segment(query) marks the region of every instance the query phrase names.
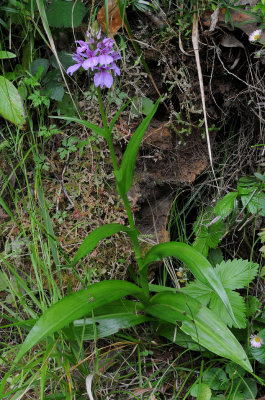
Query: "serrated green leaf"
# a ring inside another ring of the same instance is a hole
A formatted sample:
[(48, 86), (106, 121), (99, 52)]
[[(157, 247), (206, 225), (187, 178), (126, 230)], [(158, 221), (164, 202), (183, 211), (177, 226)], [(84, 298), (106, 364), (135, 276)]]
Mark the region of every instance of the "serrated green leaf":
[(209, 262), (201, 253), (197, 252), (194, 248), (183, 243), (172, 242), (162, 243), (152, 247), (146, 254), (143, 261), (142, 269), (146, 269), (150, 263), (172, 256), (180, 260), (185, 263), (196, 278), (205, 285), (212, 289), (218, 295), (231, 316), (233, 319), (234, 317), (233, 311), (225, 290), (220, 280), (215, 271)]
[(207, 370), (203, 377), (203, 383), (207, 384), (211, 389), (216, 390), (222, 390), (227, 388), (229, 381), (226, 374), (224, 370), (220, 368), (212, 368), (209, 370)]
[(112, 223), (114, 224), (109, 224), (101, 226), (96, 229), (89, 234), (84, 240), (80, 246), (70, 266), (74, 266), (79, 260), (87, 255), (95, 248), (99, 241), (119, 232), (125, 232), (129, 235), (131, 231), (131, 229), (123, 225), (116, 223)]
[(255, 176), (244, 176), (246, 177), (241, 177), (238, 182), (238, 190), (242, 190), (240, 189), (245, 188), (247, 190), (249, 190), (249, 187), (258, 186), (256, 185), (260, 183), (261, 182), (257, 182), (257, 180)]
[(118, 186), (121, 193), (125, 194), (128, 192), (132, 185), (134, 173), (134, 168), (137, 154), (140, 144), (145, 132), (149, 125), (156, 111), (161, 100), (160, 97), (156, 102), (152, 110), (142, 122), (136, 130), (130, 140), (128, 144), (124, 153), (119, 171), (116, 175), (116, 179), (118, 180)]
[(238, 327), (243, 330), (246, 326), (246, 306), (243, 297), (237, 292), (227, 289), (226, 292), (233, 310), (237, 322), (237, 326), (235, 324), (219, 298), (215, 293), (212, 293), (209, 307), (227, 326), (232, 327), (232, 326)]
[(205, 307), (196, 300), (185, 294), (181, 293), (175, 293), (166, 292), (157, 294), (150, 300), (150, 305), (146, 309), (147, 313), (166, 321), (175, 324), (177, 320), (182, 322), (181, 330), (185, 333), (191, 336), (193, 340), (202, 345), (202, 346), (216, 354), (229, 359), (240, 365), (248, 371), (253, 371), (247, 357), (242, 347), (235, 337), (222, 321), (210, 310)]
[(197, 280), (186, 285), (186, 287), (181, 288), (181, 292), (185, 293), (192, 297), (196, 299), (201, 303), (206, 306), (209, 304), (213, 292), (212, 289), (207, 286), (201, 282)]
[(209, 256), (208, 255), (209, 249), (207, 242), (208, 233), (206, 228), (204, 229), (205, 233), (201, 230), (201, 232), (203, 235), (196, 238), (193, 243), (192, 246), (205, 257)]
[(206, 306), (209, 305), (209, 307), (224, 323), (230, 327), (235, 326), (241, 328), (246, 328), (246, 308), (244, 300), (238, 293), (233, 291), (229, 289), (226, 289), (226, 293), (234, 313), (237, 322), (237, 326), (230, 316), (220, 298), (216, 295), (214, 291), (208, 287), (197, 280), (181, 289), (181, 292), (186, 293), (192, 297), (196, 299), (202, 304)]
[(75, 320), (81, 318), (95, 308), (102, 306), (130, 294), (141, 295), (142, 292), (140, 288), (133, 284), (125, 281), (112, 280), (92, 284), (89, 288), (78, 291), (67, 296), (53, 305), (40, 317), (27, 336), (20, 348), (15, 360), (15, 363), (19, 361), (23, 355), (27, 352), (34, 346), (49, 335), (57, 332)]
[(194, 228), (195, 233), (197, 237), (196, 238), (193, 243), (193, 247), (198, 251), (202, 253), (206, 258), (210, 248), (216, 248), (220, 242), (221, 238), (225, 232), (225, 227), (224, 223), (221, 219), (213, 223), (207, 213), (204, 218), (201, 222), (201, 224), (197, 224)]
[(62, 28), (63, 27), (68, 28), (72, 27), (72, 20), (74, 27), (78, 27), (81, 23), (86, 13), (86, 8), (84, 4), (80, 0), (74, 1), (55, 0), (48, 6), (47, 13), (47, 17), (50, 27)]
[(0, 75), (0, 113), (3, 117), (16, 125), (22, 125), (25, 121), (25, 113), (22, 99), (18, 91), (12, 83), (4, 77)]
[(261, 304), (259, 300), (254, 296), (248, 296), (246, 304), (246, 316), (249, 317), (254, 315), (259, 308), (261, 308)]
[(231, 192), (227, 194), (220, 200), (219, 200), (214, 208), (214, 210), (215, 214), (222, 217), (223, 218), (227, 217), (233, 210), (236, 197), (238, 196), (238, 192)]
[(256, 276), (258, 271), (259, 265), (255, 263), (250, 262), (247, 260), (237, 259), (229, 260), (220, 264), (216, 266), (215, 270), (225, 288), (234, 290), (235, 289), (240, 289), (244, 287), (249, 285), (249, 284)]
[(251, 214), (255, 214), (257, 213), (262, 216), (265, 216), (265, 193), (263, 192), (259, 192), (253, 195), (252, 193), (251, 193), (247, 195), (242, 194), (241, 196), (241, 200), (244, 207), (247, 207), (247, 209)]
[(243, 206), (247, 208), (250, 213), (254, 214), (258, 213), (260, 215), (265, 216), (265, 199), (264, 186), (259, 179), (254, 176), (244, 177), (239, 180), (238, 187), (238, 192), (240, 196)]

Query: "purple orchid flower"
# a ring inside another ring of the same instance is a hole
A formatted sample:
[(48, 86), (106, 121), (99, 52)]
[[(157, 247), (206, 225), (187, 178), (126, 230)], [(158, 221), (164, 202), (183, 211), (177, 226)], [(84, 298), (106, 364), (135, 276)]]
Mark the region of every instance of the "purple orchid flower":
[(86, 52), (89, 48), (88, 43), (84, 41), (80, 40), (76, 41), (76, 43), (78, 43), (80, 47), (77, 47), (77, 53), (80, 54)]
[(99, 57), (96, 55), (98, 51), (99, 50), (92, 51), (89, 49), (88, 49), (85, 54), (84, 57), (88, 58), (82, 63), (82, 67), (86, 70), (90, 69), (89, 68), (93, 71), (95, 66), (98, 65), (99, 61)]
[(94, 83), (96, 87), (100, 86), (101, 90), (105, 85), (108, 89), (109, 88), (112, 86), (113, 82), (113, 78), (110, 72), (106, 72), (111, 69), (108, 67), (100, 67), (100, 68), (99, 72), (96, 73), (94, 77)]
[(105, 37), (102, 41), (102, 43), (101, 41), (103, 47), (110, 49), (113, 48), (114, 42), (111, 38)]
[(77, 63), (67, 68), (67, 73), (71, 75), (81, 67), (85, 70), (89, 70), (94, 71), (96, 68), (96, 72), (93, 73), (95, 86), (101, 88), (105, 87), (110, 88), (113, 83), (113, 76), (120, 75), (120, 70), (116, 64), (115, 61), (121, 58), (120, 54), (113, 49), (114, 42), (111, 38), (105, 37), (100, 42), (101, 36), (100, 32), (92, 38), (88, 31), (87, 36), (88, 36), (87, 41), (80, 40), (76, 41), (78, 45), (77, 49), (72, 58)]
[(114, 72), (114, 76), (119, 75), (120, 77), (120, 69), (118, 67), (115, 63), (111, 63), (110, 67), (113, 71)]
[(72, 59), (75, 61), (77, 61), (77, 63), (69, 67), (66, 72), (72, 76), (74, 72), (76, 72), (82, 65), (84, 60), (83, 59), (79, 54), (73, 54)]
[(106, 66), (114, 61), (114, 60), (111, 54), (111, 51), (107, 48), (105, 48), (101, 50), (101, 54), (99, 55), (98, 60), (101, 65), (105, 67), (108, 67)]

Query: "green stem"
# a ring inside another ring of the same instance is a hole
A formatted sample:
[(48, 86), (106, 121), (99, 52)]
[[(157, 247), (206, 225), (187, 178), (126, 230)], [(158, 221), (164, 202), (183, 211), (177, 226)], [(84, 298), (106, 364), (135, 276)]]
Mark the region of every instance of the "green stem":
[[(124, 203), (124, 204), (128, 218), (129, 224), (132, 232), (130, 236), (134, 248), (135, 256), (139, 269), (140, 283), (142, 287), (146, 300), (149, 298), (149, 289), (148, 282), (147, 273), (142, 271), (143, 260), (139, 243), (137, 230), (135, 225), (133, 216), (127, 194), (121, 194), (119, 190), (120, 194)], [(114, 174), (116, 181), (117, 187), (118, 189), (118, 184), (115, 172), (118, 172), (119, 169), (110, 131), (107, 121), (102, 99), (101, 92), (100, 88), (97, 88), (98, 98), (100, 111), (102, 119), (105, 132), (105, 137), (109, 148), (113, 166), (114, 170)]]
[(113, 144), (112, 142), (111, 133), (109, 129), (105, 112), (102, 99), (101, 92), (100, 88), (97, 88), (98, 98), (100, 111), (102, 119), (105, 132), (105, 137), (109, 148), (112, 161), (114, 170), (114, 172), (118, 171), (118, 165), (115, 153)]

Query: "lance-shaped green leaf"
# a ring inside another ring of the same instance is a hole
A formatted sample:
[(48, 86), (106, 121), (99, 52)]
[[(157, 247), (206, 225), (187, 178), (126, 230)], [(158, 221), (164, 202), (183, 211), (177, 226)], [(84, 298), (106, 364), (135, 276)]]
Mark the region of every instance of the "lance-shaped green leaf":
[(74, 325), (76, 333), (82, 335), (84, 340), (92, 340), (95, 336), (95, 330), (96, 328), (98, 338), (109, 336), (116, 333), (121, 329), (132, 327), (141, 323), (153, 320), (153, 318), (142, 313), (144, 308), (144, 307), (140, 302), (131, 300), (120, 299), (93, 310), (93, 317), (89, 313), (85, 318), (74, 321)]
[(124, 109), (131, 103), (132, 99), (131, 99), (125, 103), (116, 113), (112, 119), (111, 124), (110, 122), (109, 129), (111, 133), (112, 131), (114, 126), (117, 120)]
[(95, 328), (97, 332), (97, 338), (101, 338), (106, 337), (112, 335), (116, 333), (121, 329), (129, 328), (148, 321), (153, 320), (153, 318), (142, 314), (138, 314), (133, 311), (120, 311), (113, 310), (112, 313), (106, 314), (101, 315), (74, 321), (74, 325), (75, 329), (80, 336), (82, 336), (84, 340), (93, 340), (95, 337)]
[(16, 125), (22, 125), (25, 121), (25, 112), (22, 99), (18, 91), (14, 85), (7, 79), (4, 76), (0, 76), (0, 113), (3, 117)]
[(166, 292), (157, 294), (150, 300), (150, 306), (146, 307), (146, 312), (163, 320), (174, 324), (178, 321), (182, 322), (181, 330), (188, 335), (190, 335), (194, 341), (216, 354), (229, 359), (240, 365), (246, 370), (251, 372), (252, 368), (244, 350), (235, 337), (222, 321), (210, 310), (191, 297), (182, 293), (175, 293)]
[(116, 233), (121, 231), (126, 232), (129, 236), (132, 231), (131, 229), (127, 227), (117, 223), (112, 223), (114, 224), (109, 224), (101, 226), (90, 233), (84, 240), (80, 246), (70, 266), (74, 266), (79, 260), (87, 255), (95, 248), (99, 241), (108, 237)]
[(145, 255), (142, 268), (147, 268), (149, 264), (155, 261), (159, 261), (164, 258), (172, 256), (180, 260), (185, 263), (196, 278), (203, 283), (214, 290), (214, 292), (218, 295), (237, 327), (238, 324), (234, 315), (229, 299), (220, 279), (207, 259), (200, 253), (190, 246), (183, 243), (171, 242), (167, 243), (162, 243), (152, 247)]
[(140, 144), (145, 133), (148, 127), (150, 122), (154, 115), (157, 109), (161, 99), (160, 97), (156, 102), (150, 113), (148, 114), (136, 130), (130, 140), (128, 144), (124, 153), (119, 171), (115, 173), (118, 184), (119, 190), (121, 194), (125, 194), (128, 192), (132, 185), (134, 173), (134, 168), (137, 154)]
[(16, 58), (16, 54), (13, 53), (8, 51), (0, 51), (0, 59), (5, 59)]
[(54, 118), (61, 119), (71, 122), (75, 122), (84, 126), (90, 129), (98, 135), (104, 138), (105, 138), (105, 130), (94, 124), (88, 121), (85, 121), (81, 119), (73, 117), (65, 117), (53, 116), (50, 118)]
[(53, 305), (40, 317), (27, 336), (16, 357), (15, 362), (18, 362), (25, 353), (38, 343), (49, 335), (59, 331), (73, 321), (81, 318), (96, 308), (104, 305), (128, 295), (141, 296), (142, 290), (135, 285), (129, 282), (116, 280), (109, 280), (96, 283), (87, 288), (71, 294), (67, 296)]

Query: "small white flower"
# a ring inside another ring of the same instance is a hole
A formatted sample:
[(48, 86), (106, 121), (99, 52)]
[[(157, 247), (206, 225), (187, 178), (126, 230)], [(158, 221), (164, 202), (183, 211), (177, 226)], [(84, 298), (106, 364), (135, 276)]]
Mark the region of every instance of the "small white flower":
[(250, 336), (250, 343), (252, 347), (260, 348), (263, 344), (264, 343), (262, 338), (258, 336), (253, 334), (253, 335)]
[(260, 37), (262, 32), (263, 31), (259, 29), (257, 30), (256, 30), (249, 35), (249, 40), (250, 42), (254, 42), (260, 39)]

